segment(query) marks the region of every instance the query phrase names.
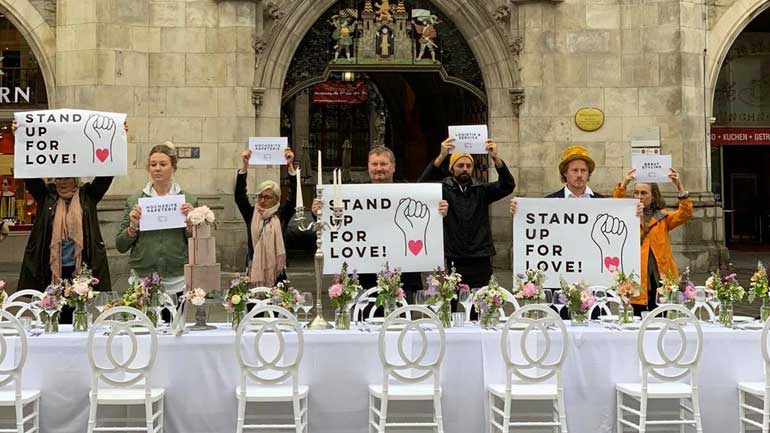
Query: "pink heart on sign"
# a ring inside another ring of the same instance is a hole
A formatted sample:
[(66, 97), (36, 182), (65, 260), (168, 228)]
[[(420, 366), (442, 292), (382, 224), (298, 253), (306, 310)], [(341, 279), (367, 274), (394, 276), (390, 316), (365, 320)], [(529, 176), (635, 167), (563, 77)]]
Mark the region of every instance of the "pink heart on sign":
[(418, 255), (423, 248), (423, 241), (421, 240), (414, 241), (410, 240), (409, 242), (408, 240), (408, 247), (414, 256)]
[(95, 155), (100, 162), (104, 162), (109, 156), (109, 149), (105, 148), (101, 149), (96, 149), (95, 151)]
[(605, 257), (604, 260), (604, 264), (607, 269), (611, 272), (613, 272), (618, 269), (620, 262), (619, 258), (617, 257)]

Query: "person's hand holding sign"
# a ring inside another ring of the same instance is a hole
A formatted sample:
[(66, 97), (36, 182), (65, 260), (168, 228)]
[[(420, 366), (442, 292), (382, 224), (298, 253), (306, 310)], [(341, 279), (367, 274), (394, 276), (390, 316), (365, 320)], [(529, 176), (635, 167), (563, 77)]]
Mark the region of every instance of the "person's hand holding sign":
[(129, 213), (129, 219), (130, 223), (127, 229), (127, 233), (129, 237), (134, 238), (137, 236), (139, 229), (140, 225), (140, 221), (142, 213), (141, 207), (137, 203)]
[(401, 231), (404, 236), (405, 255), (411, 254), (416, 256), (422, 253), (427, 255), (426, 235), (428, 226), (430, 221), (430, 213), (428, 207), (425, 203), (409, 198), (403, 198), (399, 202), (394, 219), (395, 224)]
[(97, 159), (103, 163), (109, 158), (112, 162), (112, 146), (117, 128), (114, 120), (106, 116), (96, 114), (92, 114), (86, 122), (84, 129), (84, 134), (92, 144), (93, 155), (92, 156), (94, 163)]
[(614, 216), (607, 214), (601, 214), (596, 217), (591, 234), (592, 239), (599, 249), (601, 254), (602, 261), (601, 266), (602, 272), (613, 272), (623, 269), (622, 263), (623, 253), (628, 233), (625, 223), (620, 219)]

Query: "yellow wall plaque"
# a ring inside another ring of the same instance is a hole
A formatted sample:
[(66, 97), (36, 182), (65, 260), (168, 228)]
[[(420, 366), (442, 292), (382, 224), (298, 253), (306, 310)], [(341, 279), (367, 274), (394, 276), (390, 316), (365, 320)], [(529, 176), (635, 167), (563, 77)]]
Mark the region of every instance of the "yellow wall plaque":
[(582, 108), (576, 112), (575, 118), (575, 122), (578, 128), (584, 131), (590, 132), (598, 130), (602, 127), (604, 120), (604, 114), (600, 109), (594, 108)]

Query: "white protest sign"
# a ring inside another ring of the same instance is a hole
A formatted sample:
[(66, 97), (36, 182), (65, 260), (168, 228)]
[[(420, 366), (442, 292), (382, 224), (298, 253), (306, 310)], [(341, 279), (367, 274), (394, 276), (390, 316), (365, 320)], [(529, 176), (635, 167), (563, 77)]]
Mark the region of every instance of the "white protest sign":
[(284, 151), (288, 145), (288, 139), (285, 137), (249, 137), (249, 148), (252, 153), (249, 161), (249, 165), (286, 165), (286, 161), (284, 157)]
[(462, 125), (460, 126), (449, 126), (448, 128), (450, 137), (455, 139), (455, 148), (450, 152), (453, 153), (486, 154), (486, 141), (488, 138), (488, 129), (486, 125)]
[[(323, 231), (324, 274), (334, 274), (339, 272), (344, 262), (348, 263), (349, 269), (364, 273), (375, 273), (380, 271), (386, 262), (392, 267), (400, 267), (403, 272), (415, 272), (430, 271), (444, 266), (443, 223), (438, 210), (439, 202), (442, 198), (441, 184), (357, 184), (341, 186), (344, 220), (338, 232)], [(325, 222), (331, 222), (331, 186), (326, 186), (323, 201), (323, 217)]]
[(636, 181), (648, 183), (666, 183), (671, 181), (668, 177), (672, 164), (671, 155), (651, 155), (632, 155), (632, 168), (636, 170), (635, 174)]
[(181, 207), (185, 202), (185, 196), (181, 194), (179, 195), (172, 195), (152, 197), (143, 197), (139, 198), (138, 203), (142, 211), (140, 221), (140, 231), (147, 231), (186, 227), (185, 217), (181, 211)]
[(610, 286), (613, 282), (613, 273), (618, 270), (640, 274), (640, 236), (639, 219), (636, 215), (638, 199), (552, 199), (518, 198), (516, 214), (513, 219), (513, 273), (524, 273), (528, 269), (539, 268), (546, 272), (546, 287), (559, 287), (560, 276), (569, 282), (585, 281), (589, 284)]
[(66, 109), (54, 110), (34, 111), (13, 113), (18, 127), (15, 134), (14, 177), (19, 178), (112, 176), (127, 175), (127, 139), (124, 125), (126, 118), (125, 114)]

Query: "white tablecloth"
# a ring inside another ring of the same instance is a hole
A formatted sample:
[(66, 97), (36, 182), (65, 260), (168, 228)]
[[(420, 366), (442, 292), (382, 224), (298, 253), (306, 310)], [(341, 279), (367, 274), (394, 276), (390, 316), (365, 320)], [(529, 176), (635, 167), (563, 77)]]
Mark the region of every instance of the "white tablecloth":
[[(235, 431), (236, 409), (235, 387), (239, 379), (239, 369), (234, 353), (234, 331), (222, 329), (190, 333), (180, 337), (160, 335), (158, 356), (153, 373), (153, 386), (165, 387), (165, 431), (169, 433), (219, 433)], [(367, 431), (367, 384), (382, 381), (382, 370), (377, 351), (377, 332), (331, 331), (305, 331), (305, 353), (300, 370), (300, 382), (310, 386), (310, 431), (314, 433), (359, 433)], [(565, 396), (570, 433), (612, 432), (615, 424), (615, 382), (638, 381), (638, 360), (635, 331), (611, 331), (598, 325), (569, 328), (570, 347), (564, 370)], [(86, 334), (61, 333), (29, 338), (29, 353), (23, 380), (24, 388), (41, 388), (41, 431), (49, 433), (70, 433), (86, 431), (90, 382)], [(441, 375), (445, 432), (450, 433), (472, 433), (485, 431), (485, 385), (504, 381), (504, 369), (499, 347), (500, 332), (483, 331), (476, 327), (447, 330), (447, 348)], [(698, 379), (705, 433), (737, 432), (737, 381), (762, 381), (760, 331), (730, 330), (704, 324), (704, 348)]]

